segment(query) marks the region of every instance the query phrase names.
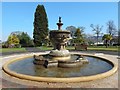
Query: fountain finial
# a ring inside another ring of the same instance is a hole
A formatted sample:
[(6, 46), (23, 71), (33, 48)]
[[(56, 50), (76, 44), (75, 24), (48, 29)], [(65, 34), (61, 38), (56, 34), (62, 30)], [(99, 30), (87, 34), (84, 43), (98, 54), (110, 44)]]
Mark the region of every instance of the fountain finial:
[(61, 25), (62, 27), (63, 23), (61, 23), (61, 17), (59, 15), (59, 22), (57, 23), (58, 27), (58, 30), (61, 30)]
[(61, 17), (59, 15), (59, 23), (61, 23)]

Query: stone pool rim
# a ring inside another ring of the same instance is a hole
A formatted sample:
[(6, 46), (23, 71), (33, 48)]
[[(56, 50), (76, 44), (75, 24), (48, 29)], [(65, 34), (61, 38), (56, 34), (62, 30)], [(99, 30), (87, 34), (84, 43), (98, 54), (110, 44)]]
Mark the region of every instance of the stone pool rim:
[[(24, 60), (26, 58), (34, 56), (32, 55), (26, 56), (14, 59), (8, 61), (3, 65), (2, 69), (5, 73), (6, 74), (10, 75), (10, 76), (18, 78), (22, 80), (23, 80), (23, 79), (32, 81), (47, 82), (63, 82), (67, 83), (72, 82), (80, 82), (87, 81), (91, 81), (104, 78), (110, 76), (116, 72), (118, 68), (118, 65), (112, 61), (109, 60), (100, 56), (91, 55), (87, 54), (76, 54), (79, 55), (89, 56), (93, 57), (102, 59), (102, 60), (107, 62), (111, 64), (111, 65), (114, 67), (106, 72), (94, 75), (86, 76), (75, 77), (63, 78), (49, 77), (43, 77), (33, 76), (21, 74), (15, 72), (10, 70), (8, 67), (8, 65), (12, 63), (20, 60)], [(43, 55), (45, 54), (40, 54)]]

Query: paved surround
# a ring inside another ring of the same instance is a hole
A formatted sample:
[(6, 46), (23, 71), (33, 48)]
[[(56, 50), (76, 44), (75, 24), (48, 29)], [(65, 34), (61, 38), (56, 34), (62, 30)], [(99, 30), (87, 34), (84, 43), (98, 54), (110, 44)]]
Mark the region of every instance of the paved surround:
[[(34, 88), (38, 87), (43, 88), (118, 88), (118, 72), (117, 72), (111, 76), (109, 77), (98, 80), (91, 81), (87, 82), (73, 83), (55, 83), (39, 82), (32, 81), (17, 79), (19, 78), (12, 77), (8, 75), (6, 75), (3, 71), (2, 76), (2, 80), (3, 80), (2, 84), (3, 88), (11, 88), (13, 87), (18, 88), (22, 87), (20, 88)], [(98, 54), (94, 54), (97, 56), (102, 56), (104, 58), (114, 61), (116, 63), (118, 63), (117, 55), (109, 55), (100, 53)], [(25, 56), (25, 54), (20, 54), (22, 55), (17, 55), (4, 57), (0, 57), (3, 59), (3, 64), (7, 61), (11, 59), (14, 59), (21, 56)], [(26, 56), (31, 54), (33, 55), (34, 53), (28, 53), (30, 54), (26, 54)], [(81, 54), (78, 52), (76, 52), (76, 54)], [(44, 54), (42, 53), (35, 53), (37, 54)], [(1, 66), (2, 68), (2, 65)]]

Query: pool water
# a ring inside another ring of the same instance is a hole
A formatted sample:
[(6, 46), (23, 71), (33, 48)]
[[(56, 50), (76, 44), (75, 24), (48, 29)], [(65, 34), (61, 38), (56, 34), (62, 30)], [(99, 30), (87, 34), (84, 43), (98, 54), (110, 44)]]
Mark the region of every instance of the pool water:
[[(70, 68), (66, 68), (54, 67), (46, 68), (42, 66), (38, 65), (34, 65), (33, 62), (34, 58), (33, 57), (25, 58), (24, 60), (20, 60), (12, 63), (8, 65), (8, 68), (12, 71), (16, 72), (20, 74), (30, 75), (33, 76), (48, 77), (57, 77), (61, 78), (74, 77), (87, 76), (94, 75), (106, 72), (109, 70), (111, 70), (113, 67), (113, 65), (103, 59), (98, 58), (89, 56), (85, 56), (85, 58), (90, 62), (79, 67)], [(71, 60), (76, 60), (77, 57), (78, 59), (78, 55), (71, 55)]]

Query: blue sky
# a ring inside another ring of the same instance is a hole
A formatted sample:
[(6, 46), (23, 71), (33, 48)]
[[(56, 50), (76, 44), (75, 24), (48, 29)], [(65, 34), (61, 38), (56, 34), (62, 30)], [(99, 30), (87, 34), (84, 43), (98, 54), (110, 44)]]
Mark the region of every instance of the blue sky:
[(62, 21), (64, 24), (62, 28), (64, 30), (67, 26), (71, 26), (72, 25), (76, 27), (83, 26), (86, 28), (85, 31), (85, 33), (93, 34), (92, 29), (89, 24), (93, 24), (98, 25), (96, 24), (103, 25), (103, 27), (104, 25), (102, 33), (106, 33), (106, 24), (109, 20), (113, 20), (116, 26), (118, 26), (118, 3), (116, 2), (76, 2), (72, 3), (68, 2), (15, 2), (3, 2), (2, 5), (2, 41), (5, 41), (10, 33), (14, 31), (23, 31), (28, 33), (31, 37), (32, 39), (33, 29), (34, 28), (33, 26), (34, 16), (35, 10), (38, 4), (43, 4), (46, 10), (47, 16), (48, 16), (49, 28), (51, 30), (57, 29), (57, 25), (56, 24), (58, 21), (58, 17), (60, 16), (62, 17)]

